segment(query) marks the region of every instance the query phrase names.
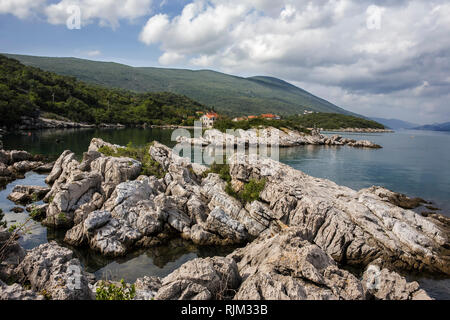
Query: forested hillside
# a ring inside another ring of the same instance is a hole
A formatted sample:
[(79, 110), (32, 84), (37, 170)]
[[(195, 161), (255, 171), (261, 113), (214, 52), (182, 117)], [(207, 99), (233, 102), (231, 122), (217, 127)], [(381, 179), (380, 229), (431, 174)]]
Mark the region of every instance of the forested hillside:
[(171, 93), (137, 93), (121, 89), (113, 89), (85, 83), (71, 77), (59, 75), (22, 64), (16, 60), (0, 55), (0, 125), (10, 127), (18, 123), (23, 115), (35, 117), (40, 113), (53, 118), (63, 117), (72, 121), (99, 124), (104, 123), (139, 124), (145, 123), (152, 124), (192, 124), (196, 111), (208, 109), (206, 107), (188, 97)]
[(245, 78), (208, 70), (195, 70), (143, 67), (133, 67), (116, 63), (95, 61), (73, 58), (61, 58), (18, 55), (7, 55), (25, 64), (63, 75), (73, 76), (80, 80), (113, 88), (120, 88), (140, 92), (153, 92), (166, 91), (184, 95), (220, 112), (232, 116), (237, 116), (266, 113), (275, 113), (283, 115), (289, 115), (300, 114), (307, 110), (326, 113), (354, 114), (285, 81), (271, 77), (253, 77)]

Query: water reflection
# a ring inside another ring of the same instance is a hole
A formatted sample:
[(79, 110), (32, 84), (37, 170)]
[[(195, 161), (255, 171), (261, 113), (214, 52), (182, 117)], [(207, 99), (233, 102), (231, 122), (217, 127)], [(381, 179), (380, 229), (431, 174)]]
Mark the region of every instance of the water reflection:
[(108, 258), (88, 248), (77, 248), (69, 246), (63, 242), (65, 231), (48, 229), (48, 241), (54, 240), (63, 246), (70, 248), (88, 272), (93, 273), (98, 280), (102, 279), (106, 279), (118, 281), (122, 279), (130, 283), (143, 276), (152, 276), (165, 277), (185, 263), (193, 259), (215, 256), (225, 256), (234, 251), (238, 247), (234, 246), (198, 246), (189, 241), (178, 238), (172, 239), (167, 243), (153, 248), (136, 250), (123, 257), (115, 258)]

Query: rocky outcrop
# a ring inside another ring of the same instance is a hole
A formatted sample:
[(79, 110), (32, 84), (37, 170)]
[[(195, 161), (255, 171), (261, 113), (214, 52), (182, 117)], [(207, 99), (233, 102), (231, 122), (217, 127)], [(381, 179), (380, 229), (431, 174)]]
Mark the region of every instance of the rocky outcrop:
[(125, 158), (106, 157), (93, 150), (84, 155), (82, 164), (75, 159), (75, 154), (69, 151), (65, 151), (55, 163), (52, 171), (47, 178), (46, 182), (53, 185), (51, 190), (44, 200), (50, 203), (44, 223), (49, 226), (66, 228), (72, 226), (75, 222), (79, 222), (85, 218), (89, 213), (100, 208), (104, 201), (110, 197), (116, 186), (122, 182), (136, 179), (141, 170), (141, 163), (133, 159)]
[(162, 280), (162, 284), (155, 297), (156, 300), (212, 300), (225, 299), (239, 287), (240, 279), (236, 264), (231, 258), (213, 257), (215, 258), (195, 259), (186, 263)]
[(109, 143), (101, 139), (97, 138), (93, 138), (90, 143), (88, 150), (88, 152), (99, 152), (99, 149), (103, 147), (107, 147), (111, 149), (116, 152), (120, 148), (124, 148), (121, 146)]
[(259, 238), (244, 248), (237, 250), (230, 255), (237, 263), (243, 282), (233, 299), (241, 300), (360, 300), (365, 298), (363, 287), (358, 279), (347, 271), (340, 269), (331, 257), (316, 245), (304, 240), (304, 230), (300, 228), (291, 228), (277, 234)]
[(59, 129), (80, 128), (93, 128), (96, 126), (90, 124), (78, 123), (67, 120), (60, 120), (50, 119), (39, 117), (29, 117), (25, 116), (21, 118), (21, 122), (17, 127), (17, 129), (22, 130), (31, 130), (54, 129)]
[[(166, 174), (161, 178), (140, 176), (141, 164), (134, 159), (109, 157), (100, 153), (101, 147), (119, 148), (95, 138), (80, 164), (70, 151), (65, 151), (56, 162), (46, 181), (53, 186), (44, 200), (48, 202), (45, 224), (58, 227), (72, 227), (65, 235), (65, 242), (73, 246), (85, 246), (106, 256), (120, 257), (137, 248), (156, 245), (172, 237), (188, 239), (199, 245), (231, 245), (248, 243), (246, 247), (238, 249), (225, 258), (219, 257), (191, 260), (163, 279), (147, 277), (136, 281), (136, 299), (339, 299), (425, 299), (429, 297), (414, 283), (409, 283), (396, 272), (400, 270), (423, 270), (450, 275), (448, 245), (450, 230), (449, 219), (421, 216), (405, 208), (411, 199), (377, 187), (357, 191), (344, 187), (327, 180), (314, 178), (281, 163), (268, 159), (259, 159), (239, 154), (230, 159), (230, 184), (220, 178), (219, 174), (206, 173), (207, 168), (175, 155), (170, 148), (158, 143), (153, 143), (148, 152)], [(67, 268), (80, 262), (73, 258), (70, 251), (51, 243), (35, 249), (4, 270), (18, 277), (20, 283), (30, 282), (33, 292), (58, 299), (80, 298), (84, 293), (74, 297), (72, 292), (55, 287), (57, 282), (67, 280)], [(265, 186), (257, 201), (243, 203), (229, 194), (229, 186), (241, 191), (250, 181), (265, 179)], [(364, 266), (369, 267), (361, 279), (341, 267), (345, 265)], [(371, 285), (370, 270), (375, 262), (379, 263), (380, 272), (375, 286)], [(86, 285), (82, 291), (87, 290), (87, 276), (82, 272)], [(59, 222), (63, 213), (67, 224)], [(338, 138), (333, 138), (336, 142), (343, 142)], [(21, 294), (18, 287), (13, 290)], [(90, 298), (91, 291), (84, 298)]]
[(136, 294), (134, 300), (154, 300), (156, 295), (158, 291), (161, 287), (162, 286), (161, 279), (157, 277), (153, 277), (145, 276), (145, 277), (137, 279), (135, 283), (135, 288)]
[(26, 210), (31, 213), (33, 219), (37, 221), (41, 221), (41, 220), (45, 219), (49, 205), (44, 203), (45, 204), (37, 205), (33, 204), (26, 207)]
[(363, 275), (362, 282), (367, 293), (369, 299), (384, 300), (433, 300), (424, 290), (420, 289), (418, 282), (409, 282), (403, 277), (396, 273), (384, 268), (382, 270), (375, 264), (371, 264), (366, 270)]
[[(338, 129), (326, 130), (327, 131), (338, 132), (342, 132), (361, 133), (393, 133), (394, 131), (390, 129), (382, 129), (364, 128), (340, 128), (342, 129)], [(322, 129), (322, 131), (326, 131), (324, 130)]]
[(206, 130), (202, 137), (198, 138), (177, 137), (177, 141), (183, 143), (189, 143), (193, 145), (205, 147), (210, 146), (214, 147), (237, 146), (243, 146), (250, 147), (260, 145), (287, 147), (291, 147), (303, 145), (331, 145), (336, 146), (347, 145), (352, 147), (365, 148), (380, 148), (382, 147), (369, 141), (358, 141), (341, 137), (336, 135), (329, 137), (319, 133), (310, 135), (296, 131), (287, 129), (280, 130), (272, 127), (261, 129), (255, 129), (245, 130), (239, 129), (235, 131), (235, 134), (227, 134), (215, 129)]
[(260, 197), (283, 224), (303, 228), (307, 240), (316, 244), (333, 257), (337, 262), (358, 265), (367, 265), (378, 257), (398, 268), (422, 270), (450, 274), (448, 246), (449, 233), (447, 229), (411, 211), (403, 209), (386, 201), (369, 189), (357, 191), (340, 186), (328, 180), (314, 178), (292, 168), (270, 159), (250, 159), (243, 155), (237, 155), (232, 161), (230, 170), (232, 178), (246, 183), (251, 179), (266, 179), (266, 185)]
[[(98, 202), (93, 206), (94, 196), (86, 197), (86, 203), (76, 208), (69, 210), (74, 212), (74, 227), (66, 233), (65, 241), (69, 244), (79, 246), (87, 244), (93, 249), (109, 256), (119, 256), (125, 254), (136, 246), (146, 246), (173, 233), (202, 245), (225, 245), (243, 243), (256, 236), (258, 231), (270, 226), (270, 222), (266, 222), (266, 226), (257, 228), (251, 224), (254, 219), (241, 203), (224, 192), (225, 184), (217, 175), (211, 174), (202, 181), (202, 175), (208, 168), (199, 165), (193, 166), (189, 160), (174, 155), (168, 147), (156, 143), (148, 150), (153, 159), (159, 163), (166, 174), (163, 179), (141, 176), (137, 180), (118, 183), (122, 180), (129, 179), (130, 175), (122, 177), (111, 170), (104, 170), (101, 164), (114, 159), (120, 163), (122, 158), (96, 157), (89, 165), (90, 170), (82, 173), (105, 172), (101, 177), (101, 185)], [(65, 172), (72, 165), (65, 158), (71, 159), (70, 154), (63, 154), (55, 165), (54, 170)], [(102, 146), (117, 147), (106, 143), (98, 139), (93, 139), (89, 153), (97, 152)], [(59, 205), (54, 212), (59, 212), (61, 199), (55, 197), (52, 202)], [(51, 216), (54, 205), (50, 204), (47, 216)], [(255, 210), (251, 211), (255, 217), (259, 217)], [(64, 194), (60, 187), (57, 194)], [(60, 162), (65, 170), (59, 170)], [(100, 218), (101, 223), (92, 223)], [(59, 185), (60, 177), (54, 184)], [(129, 171), (121, 170), (126, 175)], [(114, 188), (107, 188), (110, 183)]]
[(149, 237), (158, 235), (164, 228), (164, 223), (167, 217), (164, 211), (156, 207), (154, 199), (156, 194), (162, 191), (160, 182), (153, 177), (151, 178), (142, 176), (136, 180), (122, 183), (118, 185), (110, 198), (104, 204), (101, 211), (95, 211), (89, 214), (85, 220), (83, 220), (66, 234), (65, 241), (73, 245), (81, 245), (87, 243), (93, 249), (99, 251), (105, 255), (114, 256), (119, 256), (125, 254), (136, 242), (144, 237)]
[(38, 156), (34, 156), (29, 153), (25, 151), (20, 151), (14, 150), (10, 151), (0, 150), (0, 186), (5, 186), (9, 183), (19, 178), (23, 178), (25, 173), (29, 171), (41, 171), (47, 165), (42, 161), (42, 157)]
[(26, 204), (42, 200), (51, 189), (48, 187), (36, 186), (32, 186), (16, 185), (13, 190), (11, 194), (7, 198), (17, 204)]
[(43, 300), (46, 298), (45, 297), (34, 292), (30, 290), (25, 290), (22, 286), (18, 284), (14, 284), (10, 286), (6, 285), (5, 283), (0, 280), (0, 300), (18, 300), (22, 301), (23, 300)]
[[(230, 173), (235, 185), (246, 184), (251, 180), (266, 179), (266, 185), (260, 196), (260, 200), (244, 205), (225, 191), (226, 183), (217, 175), (212, 173), (203, 178), (200, 174), (206, 170), (200, 166), (194, 168), (188, 159), (178, 157), (166, 146), (154, 142), (149, 151), (151, 156), (167, 172), (164, 179), (142, 177), (135, 181), (122, 182), (110, 193), (105, 191), (106, 180), (114, 184), (125, 179), (116, 174), (110, 176), (106, 173), (101, 175), (101, 187), (95, 186), (104, 201), (100, 207), (101, 200), (90, 212), (94, 217), (98, 215), (107, 216), (109, 221), (89, 231), (80, 222), (90, 214), (83, 215), (78, 224), (68, 233), (66, 240), (72, 244), (86, 243), (103, 253), (115, 256), (124, 254), (137, 244), (141, 244), (169, 229), (199, 245), (224, 245), (244, 243), (266, 233), (275, 233), (287, 226), (304, 228), (306, 240), (317, 245), (338, 262), (353, 265), (367, 265), (379, 257), (396, 268), (405, 269), (427, 270), (433, 272), (450, 273), (447, 250), (449, 231), (433, 220), (426, 218), (391, 203), (392, 196), (388, 196), (378, 188), (355, 191), (327, 180), (314, 178), (281, 163), (268, 159), (254, 159), (250, 162), (248, 156), (238, 154), (231, 162)], [(109, 162), (111, 158), (102, 156), (91, 161), (91, 171), (83, 173), (106, 172), (99, 164)], [(91, 151), (104, 144), (96, 140)], [(92, 201), (92, 193), (88, 193), (85, 202)]]
[(377, 186), (370, 187), (367, 191), (376, 195), (381, 199), (392, 204), (400, 207), (404, 209), (414, 209), (424, 204), (429, 203), (423, 199), (419, 198), (410, 198), (403, 194), (396, 193), (389, 190), (385, 188)]
[(71, 250), (61, 247), (54, 242), (51, 242), (40, 246), (28, 252), (25, 257), (15, 270), (15, 275), (18, 283), (26, 283), (30, 285), (33, 292), (39, 293), (53, 300), (88, 300), (93, 298), (92, 293), (90, 289), (87, 275), (82, 271), (82, 267), (78, 259), (74, 258)]

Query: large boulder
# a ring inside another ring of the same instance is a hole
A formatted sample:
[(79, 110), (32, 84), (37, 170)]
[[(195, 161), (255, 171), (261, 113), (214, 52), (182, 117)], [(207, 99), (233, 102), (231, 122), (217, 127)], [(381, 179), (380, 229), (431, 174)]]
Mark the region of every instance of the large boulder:
[(25, 257), (15, 270), (15, 274), (19, 283), (25, 283), (30, 284), (33, 291), (43, 295), (50, 299), (57, 300), (88, 300), (93, 298), (89, 285), (88, 278), (82, 269), (80, 261), (73, 257), (73, 253), (71, 250), (61, 247), (55, 242), (45, 244), (41, 245), (28, 252)]
[(99, 173), (88, 173), (81, 172), (70, 176), (65, 184), (59, 184), (55, 191), (55, 185), (51, 192), (53, 194), (53, 198), (47, 210), (47, 215), (43, 223), (48, 226), (61, 227), (69, 227), (73, 224), (74, 216), (74, 212), (83, 205), (90, 202), (95, 193), (100, 190), (102, 178)]
[(215, 257), (214, 258), (196, 259), (190, 261), (186, 263), (162, 280), (162, 285), (155, 297), (156, 300), (215, 300), (228, 298), (239, 286), (241, 280), (238, 272), (236, 263), (231, 258)]
[[(52, 170), (48, 176), (47, 177), (45, 181), (48, 184), (53, 184), (63, 173), (65, 168), (67, 168), (69, 164), (76, 160), (76, 155), (72, 152), (66, 149), (56, 161), (53, 166)], [(73, 164), (72, 167), (73, 169)]]
[(78, 224), (66, 233), (65, 241), (70, 244), (78, 246), (87, 243), (93, 249), (99, 251), (105, 255), (118, 256), (125, 254), (134, 244), (144, 236), (149, 237), (154, 236), (163, 230), (167, 215), (161, 207), (157, 207), (154, 200), (155, 195), (163, 191), (163, 187), (159, 181), (152, 177), (141, 176), (137, 180), (133, 181), (124, 182), (118, 185), (109, 199), (103, 205), (101, 210), (88, 212), (86, 216), (82, 219), (77, 219)]
[(17, 172), (22, 173), (23, 173), (34, 170), (38, 168), (43, 166), (44, 164), (43, 162), (29, 161), (19, 161), (21, 162), (17, 162), (12, 165), (12, 169)]
[(9, 154), (8, 164), (13, 164), (17, 162), (25, 161), (29, 161), (33, 159), (33, 155), (25, 151), (23, 151), (13, 150), (8, 152)]
[(117, 257), (125, 255), (130, 248), (139, 240), (143, 237), (142, 233), (130, 226), (126, 221), (112, 217), (111, 213), (107, 211), (94, 211), (81, 223), (74, 227), (66, 233), (65, 242), (74, 245), (80, 246), (86, 244), (93, 250), (101, 253), (106, 256)]
[(107, 147), (113, 150), (113, 151), (117, 151), (119, 148), (123, 148), (121, 146), (109, 143), (99, 138), (93, 138), (91, 141), (90, 146), (89, 144), (88, 152), (99, 152), (99, 149), (103, 147)]
[(240, 300), (359, 300), (365, 297), (363, 287), (358, 279), (349, 272), (339, 268), (334, 260), (318, 246), (305, 240), (303, 230), (299, 228), (292, 228), (277, 234), (259, 238), (244, 248), (237, 250), (230, 255), (238, 264), (239, 272), (243, 280), (242, 284), (233, 299)]
[(369, 189), (358, 192), (346, 187), (340, 186), (328, 180), (315, 178), (271, 159), (251, 159), (247, 156), (239, 154), (232, 159), (230, 172), (233, 179), (246, 183), (253, 179), (266, 179), (266, 185), (260, 196), (261, 200), (268, 204), (273, 216), (283, 224), (303, 228), (307, 240), (317, 244), (338, 262), (357, 265), (367, 265), (381, 256), (386, 263), (392, 263), (396, 268), (424, 270), (450, 274), (450, 257), (447, 249), (450, 229), (408, 210), (403, 209), (386, 201)]
[(127, 181), (136, 179), (139, 175), (141, 171), (142, 167), (141, 163), (139, 161), (129, 158), (105, 157), (100, 157), (91, 162), (90, 166), (91, 168), (91, 172), (95, 172), (101, 174), (102, 178), (102, 185), (105, 190), (107, 186), (113, 185), (114, 187), (119, 184)]
[(385, 268), (381, 269), (377, 264), (370, 264), (363, 275), (362, 282), (364, 287), (367, 292), (369, 299), (386, 300), (433, 300), (423, 289), (422, 290), (417, 282), (409, 282), (402, 276)]
[[(55, 163), (52, 171), (45, 181), (53, 185), (51, 190), (47, 195), (44, 200), (50, 203), (49, 207), (47, 211), (47, 216), (43, 223), (48, 226), (65, 228), (69, 228), (83, 221), (87, 216), (90, 213), (101, 208), (105, 200), (109, 198), (114, 191), (117, 185), (123, 182), (136, 179), (141, 171), (142, 166), (140, 162), (133, 159), (127, 158), (105, 157), (95, 150), (92, 150), (84, 155), (82, 164), (76, 160), (75, 154), (69, 151), (65, 151)], [(91, 144), (95, 146), (96, 140)]]
[(35, 186), (30, 186), (18, 185), (13, 188), (12, 192), (8, 197), (8, 199), (16, 203), (27, 204), (34, 201), (38, 201), (42, 200), (51, 189), (49, 187)]

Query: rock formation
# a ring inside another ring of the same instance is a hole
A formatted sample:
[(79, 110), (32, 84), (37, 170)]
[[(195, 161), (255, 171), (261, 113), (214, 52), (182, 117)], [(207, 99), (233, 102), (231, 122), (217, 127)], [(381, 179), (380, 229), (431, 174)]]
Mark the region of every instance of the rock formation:
[(310, 135), (296, 131), (287, 129), (280, 130), (272, 127), (261, 129), (253, 129), (247, 130), (237, 129), (234, 134), (223, 133), (216, 129), (206, 130), (202, 137), (198, 138), (188, 138), (181, 136), (177, 138), (178, 142), (185, 143), (189, 143), (193, 145), (205, 147), (210, 146), (216, 147), (233, 146), (244, 146), (248, 147), (260, 145), (267, 145), (269, 146), (276, 145), (280, 147), (291, 147), (305, 145), (327, 145), (338, 146), (347, 145), (352, 147), (365, 148), (380, 148), (382, 147), (367, 140), (358, 141), (335, 135), (329, 137), (319, 133)]
[[(48, 203), (44, 224), (66, 230), (65, 242), (74, 247), (88, 247), (106, 256), (119, 257), (141, 247), (155, 246), (173, 237), (188, 239), (198, 245), (248, 244), (225, 257), (197, 259), (188, 262), (165, 278), (145, 277), (136, 281), (136, 299), (325, 299), (348, 300), (377, 299), (430, 299), (417, 283), (410, 283), (397, 272), (410, 270), (430, 272), (448, 276), (450, 272), (449, 240), (450, 220), (438, 215), (425, 217), (405, 208), (414, 200), (382, 188), (376, 187), (356, 191), (323, 179), (314, 178), (271, 159), (254, 158), (238, 153), (229, 160), (230, 181), (224, 181), (219, 174), (207, 172), (208, 168), (173, 154), (171, 149), (159, 143), (153, 143), (148, 152), (165, 173), (162, 178), (140, 175), (142, 164), (134, 159), (105, 156), (99, 152), (100, 147), (119, 148), (95, 138), (79, 163), (72, 152), (66, 150), (56, 162), (46, 181), (53, 186), (43, 199)], [(73, 258), (71, 251), (50, 242), (26, 253), (14, 242), (0, 267), (0, 279), (4, 281), (14, 276), (20, 286), (9, 286), (0, 282), (0, 297), (6, 299), (51, 297), (55, 299), (93, 299), (88, 275), (81, 271), (82, 290), (75, 292), (58, 287), (59, 281), (72, 281), (69, 271), (80, 267), (79, 261)], [(244, 203), (229, 192), (230, 184), (236, 191), (253, 181), (262, 180), (266, 181), (258, 200)], [(367, 268), (361, 278), (343, 269), (345, 265)], [(28, 195), (34, 188), (21, 186), (17, 189)], [(20, 284), (31, 283), (32, 292), (27, 292)], [(0, 232), (0, 245), (8, 236)], [(373, 278), (374, 267), (378, 270)]]
[(42, 161), (42, 157), (38, 156), (34, 156), (29, 153), (25, 151), (21, 151), (13, 150), (12, 151), (0, 150), (0, 188), (15, 180), (18, 178), (23, 178), (24, 174), (29, 171), (34, 171), (42, 173), (46, 173), (50, 171), (48, 166), (52, 164), (46, 164)]
[(260, 196), (262, 201), (268, 204), (270, 209), (280, 221), (289, 226), (301, 227), (304, 231), (307, 239), (318, 245), (338, 262), (356, 265), (367, 265), (378, 257), (398, 268), (422, 270), (450, 274), (450, 258), (448, 250), (449, 238), (449, 229), (412, 211), (400, 208), (374, 193), (374, 188), (357, 191), (336, 184), (325, 179), (314, 178), (290, 167), (270, 159), (251, 159), (243, 155), (238, 155), (232, 161), (230, 170), (232, 178), (246, 183), (251, 179), (266, 179), (265, 188)]

